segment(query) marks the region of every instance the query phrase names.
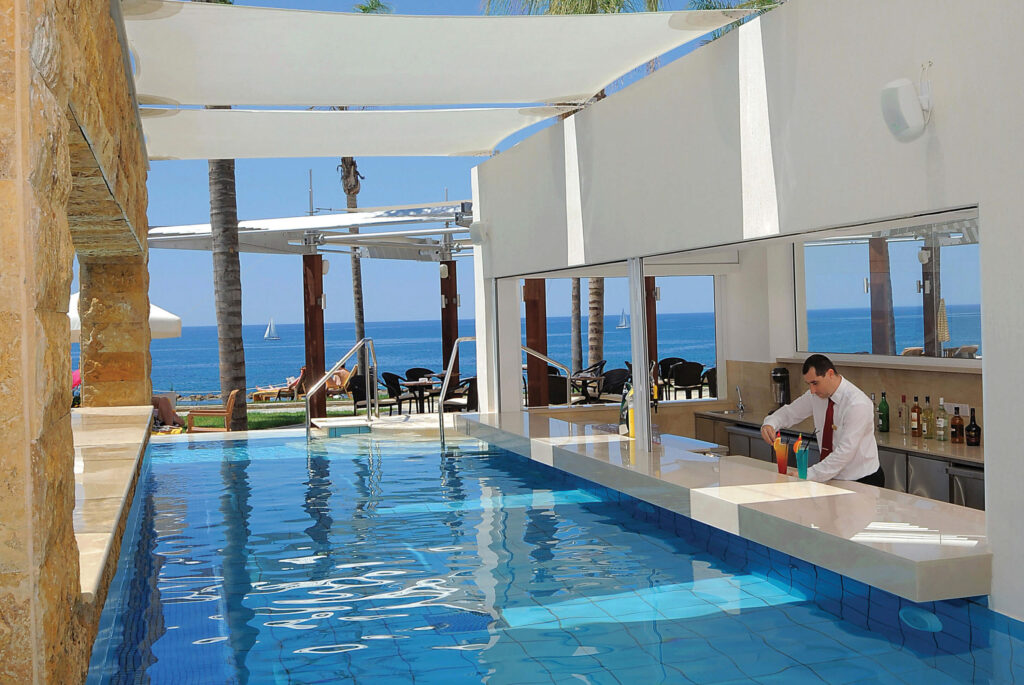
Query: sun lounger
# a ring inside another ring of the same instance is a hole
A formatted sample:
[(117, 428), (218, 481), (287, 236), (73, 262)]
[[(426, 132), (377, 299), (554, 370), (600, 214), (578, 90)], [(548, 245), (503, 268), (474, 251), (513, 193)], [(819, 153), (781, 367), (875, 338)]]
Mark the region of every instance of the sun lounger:
[[(235, 403), (239, 390), (237, 389), (231, 391), (223, 408), (198, 409), (194, 409), (189, 412), (186, 417), (187, 427), (187, 432), (225, 432), (230, 430), (230, 423), (234, 408)], [(224, 419), (224, 427), (214, 427), (194, 426), (194, 418), (198, 416), (211, 417), (219, 417)]]

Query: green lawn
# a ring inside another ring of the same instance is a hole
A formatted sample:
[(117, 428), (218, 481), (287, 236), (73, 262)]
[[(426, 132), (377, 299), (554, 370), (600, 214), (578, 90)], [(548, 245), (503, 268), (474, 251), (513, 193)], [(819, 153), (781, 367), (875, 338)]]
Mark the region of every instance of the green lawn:
[[(248, 415), (248, 430), (261, 430), (305, 423), (305, 410), (282, 412), (261, 412), (249, 410)], [(195, 426), (210, 427), (218, 427), (223, 426), (223, 418), (197, 416), (194, 420)], [(328, 416), (353, 416), (352, 412), (347, 410), (328, 410)]]

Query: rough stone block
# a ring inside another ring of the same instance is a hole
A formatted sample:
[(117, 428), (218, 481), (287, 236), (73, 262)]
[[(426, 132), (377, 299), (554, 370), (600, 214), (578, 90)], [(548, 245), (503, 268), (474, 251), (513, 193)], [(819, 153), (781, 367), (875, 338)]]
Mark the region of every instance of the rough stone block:
[[(27, 420), (24, 402), (24, 370), (22, 358), (22, 316), (18, 313), (0, 310), (0, 436), (5, 436), (5, 441), (11, 439), (22, 430)], [(5, 446), (13, 451), (16, 447), (16, 443)]]
[(31, 624), (31, 606), (30, 593), (24, 573), (16, 574), (0, 574), (0, 682), (9, 683), (30, 683), (35, 681), (32, 657), (33, 644), (32, 631), (27, 629)]
[(21, 243), (23, 230), (19, 212), (21, 184), (16, 181), (0, 179), (0, 307), (9, 308), (21, 300), (23, 277), (22, 251)]
[(111, 406), (132, 406), (145, 405), (151, 402), (152, 392), (150, 380), (148, 376), (144, 381), (101, 382), (88, 385), (83, 383), (82, 396), (82, 405), (88, 407)]
[(36, 310), (35, 315), (36, 356), (33, 394), (39, 402), (39, 420), (38, 424), (43, 431), (50, 431), (48, 427), (69, 416), (71, 399), (70, 324), (65, 312)]
[(105, 353), (86, 358), (83, 353), (82, 366), (83, 381), (90, 384), (141, 380), (145, 374), (145, 354), (141, 352), (119, 352), (117, 353)]

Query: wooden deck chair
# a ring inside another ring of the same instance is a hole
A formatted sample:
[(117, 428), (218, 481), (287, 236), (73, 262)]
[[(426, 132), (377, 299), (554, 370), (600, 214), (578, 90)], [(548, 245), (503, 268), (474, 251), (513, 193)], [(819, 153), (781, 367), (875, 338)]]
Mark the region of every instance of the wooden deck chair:
[[(196, 432), (225, 432), (230, 430), (230, 423), (239, 389), (236, 389), (231, 391), (223, 408), (212, 409), (196, 409), (192, 410), (188, 413), (186, 418), (187, 424), (187, 432), (191, 433)], [(220, 417), (224, 419), (224, 427), (212, 427), (194, 426), (194, 416), (216, 417)]]

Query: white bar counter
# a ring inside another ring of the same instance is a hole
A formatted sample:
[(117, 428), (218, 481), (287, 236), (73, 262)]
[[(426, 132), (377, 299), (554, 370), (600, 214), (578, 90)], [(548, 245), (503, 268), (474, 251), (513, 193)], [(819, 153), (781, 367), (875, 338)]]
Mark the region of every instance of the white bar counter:
[(502, 414), (472, 414), (456, 417), (457, 430), (483, 441), (718, 528), (916, 602), (988, 595), (991, 582), (991, 552), (986, 541), (985, 512), (848, 481), (816, 483), (777, 473), (776, 465), (740, 456), (719, 457), (702, 452), (713, 444), (666, 434), (650, 453), (637, 449), (633, 440), (588, 425), (522, 412)]

